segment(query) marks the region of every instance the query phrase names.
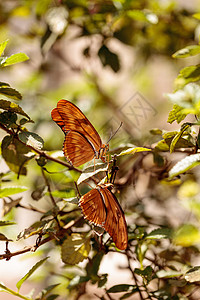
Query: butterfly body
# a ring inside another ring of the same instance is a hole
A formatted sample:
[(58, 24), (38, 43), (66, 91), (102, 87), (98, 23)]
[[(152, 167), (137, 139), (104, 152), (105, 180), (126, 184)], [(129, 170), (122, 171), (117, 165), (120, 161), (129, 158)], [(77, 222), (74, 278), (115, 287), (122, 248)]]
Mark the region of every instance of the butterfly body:
[(65, 135), (65, 138), (63, 146), (63, 150), (64, 154), (70, 163), (77, 167), (89, 161), (94, 158), (100, 158), (104, 163), (106, 160), (106, 153), (108, 150), (108, 144), (103, 144), (99, 135), (93, 126), (90, 122), (78, 107), (69, 101), (62, 99), (57, 103), (57, 107), (52, 110), (51, 114), (53, 119), (61, 128)]
[(106, 230), (112, 238), (117, 248), (123, 250), (127, 248), (128, 242), (127, 226), (123, 211), (114, 194), (110, 190), (110, 184), (99, 184), (93, 189), (84, 195), (80, 199), (79, 204), (82, 210), (84, 217), (92, 223), (96, 225), (100, 226)]

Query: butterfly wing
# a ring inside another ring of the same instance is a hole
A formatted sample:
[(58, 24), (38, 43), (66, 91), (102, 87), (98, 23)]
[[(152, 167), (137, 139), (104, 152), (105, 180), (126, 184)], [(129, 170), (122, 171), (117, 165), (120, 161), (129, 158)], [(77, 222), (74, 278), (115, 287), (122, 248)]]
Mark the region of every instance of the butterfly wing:
[(63, 146), (63, 151), (69, 162), (70, 162), (75, 166), (77, 167), (93, 159), (95, 151), (87, 139), (82, 135), (78, 132), (74, 131), (69, 131), (66, 136), (65, 139)]
[(112, 238), (117, 248), (123, 250), (127, 248), (128, 242), (128, 238), (126, 221), (122, 210), (114, 194), (109, 191), (105, 186), (100, 186), (100, 185), (93, 189), (80, 198), (79, 204), (86, 219), (95, 224), (103, 227), (109, 234)]
[(69, 131), (76, 131), (80, 133), (86, 137), (92, 144), (96, 150), (98, 152), (102, 145), (102, 143), (101, 139), (99, 135), (93, 126), (90, 122), (77, 106), (72, 103), (69, 101), (62, 99), (57, 104), (57, 108), (53, 109), (52, 114), (52, 119), (60, 126), (62, 130), (66, 133)]
[(96, 189), (93, 189), (91, 190), (80, 198), (79, 202), (79, 206), (81, 207), (84, 217), (89, 221), (97, 225), (102, 226), (103, 226), (104, 223), (106, 219), (106, 212), (105, 205), (101, 197), (101, 196), (100, 192)]
[(128, 242), (127, 226), (124, 214), (121, 207), (118, 202), (117, 198), (115, 196), (109, 189), (105, 187), (97, 186), (98, 189), (100, 189), (100, 192), (104, 201), (106, 208), (107, 215), (106, 218), (103, 228), (107, 231), (112, 238), (117, 248), (124, 250), (127, 248)]
[(63, 132), (65, 133), (65, 124), (62, 119), (62, 118), (57, 109), (58, 108), (54, 108), (51, 113), (52, 118), (54, 122), (56, 122), (58, 126), (60, 126)]

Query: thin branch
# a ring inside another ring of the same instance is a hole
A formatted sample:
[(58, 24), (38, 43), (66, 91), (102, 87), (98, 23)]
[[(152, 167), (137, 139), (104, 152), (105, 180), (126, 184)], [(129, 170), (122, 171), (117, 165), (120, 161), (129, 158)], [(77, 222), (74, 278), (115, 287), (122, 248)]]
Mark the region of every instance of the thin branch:
[(38, 149), (21, 141), (16, 133), (16, 135), (14, 135), (13, 131), (5, 127), (4, 125), (0, 124), (0, 128), (7, 132), (9, 134), (13, 136), (13, 134), (15, 138), (23, 144), (41, 156), (45, 157), (46, 159), (60, 164), (66, 167), (70, 170), (73, 170), (77, 172), (81, 173), (83, 172), (79, 169), (70, 164), (46, 154), (46, 152)]
[(18, 207), (29, 210), (37, 212), (43, 214), (45, 214), (45, 211), (39, 209), (34, 207), (35, 206), (29, 205), (31, 206), (26, 206), (19, 203), (17, 206)]
[[(38, 243), (33, 245), (24, 247), (24, 248), (14, 252), (10, 252), (8, 249), (8, 245), (6, 248), (5, 254), (0, 254), (0, 260), (7, 259), (5, 260), (9, 260), (11, 257), (23, 254), (28, 252), (35, 251), (41, 246), (47, 243), (52, 240), (57, 240), (55, 235), (51, 235), (46, 238), (42, 240)], [(80, 221), (83, 217), (81, 216), (77, 218), (76, 219), (71, 221), (63, 227), (60, 231), (60, 232), (64, 232), (71, 228), (73, 226)]]
[(56, 206), (57, 205), (55, 200), (51, 192), (51, 190), (49, 182), (47, 178), (43, 169), (42, 167), (41, 170), (43, 177), (45, 181), (45, 183), (47, 187), (47, 189), (49, 193), (49, 195), (53, 205)]
[(130, 261), (131, 257), (129, 255), (128, 250), (126, 253), (128, 264), (128, 268), (130, 271), (132, 275), (138, 290), (139, 296), (140, 294), (140, 299), (143, 300), (144, 300), (143, 296), (141, 292), (140, 287), (138, 284), (138, 281), (136, 276), (134, 272), (131, 267)]

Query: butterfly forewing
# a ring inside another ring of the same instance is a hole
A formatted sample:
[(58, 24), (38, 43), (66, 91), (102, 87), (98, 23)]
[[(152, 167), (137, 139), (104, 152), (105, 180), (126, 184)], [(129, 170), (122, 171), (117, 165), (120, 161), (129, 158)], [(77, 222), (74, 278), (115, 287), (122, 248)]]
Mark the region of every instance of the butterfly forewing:
[[(100, 158), (104, 161), (104, 152), (106, 152), (105, 146), (102, 143), (101, 139), (99, 135), (91, 123), (81, 111), (81, 110), (72, 103), (68, 101), (63, 99), (58, 102), (56, 108), (51, 111), (52, 118), (62, 129), (66, 136), (63, 147), (64, 151), (64, 154), (71, 163), (75, 166), (79, 166), (95, 157)], [(101, 154), (103, 150), (103, 156)]]
[(65, 134), (65, 125), (57, 109), (58, 108), (54, 108), (51, 113), (52, 118), (54, 121), (55, 122), (58, 124), (58, 127), (59, 125)]
[(63, 99), (58, 102), (57, 107), (58, 112), (60, 115), (65, 125), (65, 130), (66, 132), (70, 130), (77, 131), (84, 135), (85, 137), (91, 141), (97, 151), (98, 151), (102, 144), (101, 138), (93, 126), (90, 122), (77, 106), (76, 106), (72, 103), (68, 101)]

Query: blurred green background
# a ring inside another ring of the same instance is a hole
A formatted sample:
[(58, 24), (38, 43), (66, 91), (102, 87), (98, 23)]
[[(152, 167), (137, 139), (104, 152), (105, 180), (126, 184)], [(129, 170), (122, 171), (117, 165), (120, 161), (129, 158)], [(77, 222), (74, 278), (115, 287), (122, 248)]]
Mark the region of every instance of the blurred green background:
[[(172, 58), (172, 54), (183, 47), (199, 42), (200, 26), (198, 20), (192, 16), (200, 10), (200, 1), (123, 0), (113, 1), (60, 0), (55, 1), (49, 0), (8, 0), (0, 2), (0, 42), (9, 39), (5, 54), (6, 56), (20, 52), (26, 53), (30, 59), (25, 62), (1, 70), (0, 81), (7, 82), (23, 95), (20, 105), (35, 122), (26, 125), (27, 129), (38, 134), (44, 139), (44, 149), (50, 151), (62, 149), (63, 139), (63, 134), (56, 124), (51, 120), (51, 111), (61, 98), (70, 100), (80, 108), (98, 131), (105, 143), (122, 121), (124, 125), (110, 143), (110, 149), (114, 152), (119, 148), (129, 144), (140, 146), (149, 146), (157, 142), (158, 138), (150, 134), (149, 130), (153, 128), (159, 128), (172, 131), (176, 126), (167, 123), (167, 117), (172, 105), (163, 94), (172, 92), (175, 88), (174, 81), (181, 69), (186, 66), (198, 63), (198, 57), (194, 56), (183, 60)], [(123, 198), (124, 208), (128, 207), (130, 212), (133, 205), (139, 198), (142, 202), (138, 201), (133, 214), (129, 216), (131, 221), (145, 208), (147, 215), (163, 225), (170, 222), (177, 227), (182, 221), (184, 214), (176, 219), (177, 210), (183, 211), (173, 201), (172, 193), (165, 187), (156, 185), (154, 181), (154, 191), (150, 190), (148, 168), (152, 166), (152, 161), (145, 160), (146, 170), (134, 184), (134, 192), (132, 186), (124, 187), (119, 198)], [(9, 179), (29, 187), (26, 197), (26, 203), (32, 203), (31, 192), (41, 187), (40, 169), (31, 161), (29, 168), (29, 176), (16, 179), (16, 175), (10, 175)], [(16, 217), (20, 224), (20, 228), (14, 229), (11, 234), (12, 239), (19, 231), (28, 226), (37, 218), (31, 213), (24, 216), (21, 210)], [(59, 186), (61, 190), (77, 175), (71, 175), (67, 172), (52, 175), (52, 185)], [(0, 273), (0, 280), (5, 281), (4, 277), (7, 273), (7, 281), (13, 285), (16, 274), (11, 278), (13, 266), (12, 262), (3, 262)], [(163, 197), (162, 200), (169, 200), (168, 205), (172, 204), (171, 210), (167, 211), (165, 205), (157, 206), (160, 193)], [(49, 162), (48, 170), (54, 172), (62, 171), (64, 167)], [(45, 249), (59, 261), (59, 255), (52, 246), (52, 251)], [(16, 268), (27, 267), (27, 263), (16, 260)], [(128, 167), (125, 163), (121, 172), (121, 177), (125, 177)], [(16, 297), (3, 294), (3, 299), (11, 300)], [(50, 207), (49, 203), (44, 201), (41, 206), (45, 209)], [(54, 261), (49, 262), (49, 272), (51, 272)], [(7, 166), (1, 161), (2, 170), (7, 170)], [(152, 200), (151, 204), (146, 201), (148, 197)], [(44, 283), (46, 274), (41, 274)], [(35, 285), (41, 280), (38, 275)], [(26, 272), (21, 270), (21, 277)], [(0, 245), (1, 253), (4, 248)], [(2, 138), (5, 133), (1, 132)]]

